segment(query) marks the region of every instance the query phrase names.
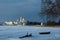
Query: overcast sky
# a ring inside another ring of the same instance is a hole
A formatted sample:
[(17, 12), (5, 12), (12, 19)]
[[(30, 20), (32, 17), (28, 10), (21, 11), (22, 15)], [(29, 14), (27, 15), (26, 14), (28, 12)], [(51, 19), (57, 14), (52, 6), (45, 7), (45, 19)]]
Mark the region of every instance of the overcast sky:
[[(15, 21), (20, 18), (20, 16), (23, 16), (26, 20), (32, 20), (32, 21), (43, 21), (40, 19), (39, 12), (40, 12), (40, 8), (41, 8), (41, 0), (0, 0), (0, 21)], [(46, 18), (43, 16), (43, 18)], [(56, 21), (58, 21), (57, 19)], [(44, 20), (46, 20), (44, 19)], [(54, 2), (54, 1), (53, 2)]]
[(34, 20), (36, 19), (34, 18), (39, 19), (38, 16), (38, 14), (40, 10), (40, 2), (42, 1), (38, 0), (0, 0), (0, 21), (4, 20), (3, 19), (7, 21), (8, 20), (15, 20), (19, 18), (21, 16), (25, 17), (26, 19), (30, 18), (28, 19)]

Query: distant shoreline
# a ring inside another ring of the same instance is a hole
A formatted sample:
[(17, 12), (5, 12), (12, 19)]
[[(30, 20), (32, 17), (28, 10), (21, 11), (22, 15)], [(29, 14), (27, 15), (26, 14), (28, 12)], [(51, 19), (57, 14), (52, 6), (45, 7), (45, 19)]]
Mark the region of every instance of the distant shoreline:
[(46, 26), (42, 25), (44, 26), (38, 25), (27, 25), (25, 26), (30, 26), (41, 27), (51, 27), (56, 28), (60, 28), (60, 25), (50, 26)]
[[(26, 26), (37, 27), (51, 27), (56, 28), (60, 28), (60, 25), (51, 26), (47, 26), (43, 25), (44, 26), (38, 25), (20, 25), (22, 26)], [(0, 25), (1, 26), (19, 26), (17, 25)]]

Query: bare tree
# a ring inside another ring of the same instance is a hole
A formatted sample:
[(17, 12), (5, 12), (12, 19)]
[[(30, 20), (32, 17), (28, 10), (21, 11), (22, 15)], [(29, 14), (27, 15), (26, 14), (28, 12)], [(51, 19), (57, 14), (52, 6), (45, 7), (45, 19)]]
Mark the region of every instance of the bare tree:
[[(41, 1), (41, 12), (39, 13), (40, 19), (42, 19), (44, 21), (54, 21), (58, 16), (59, 14), (60, 16), (60, 13), (58, 13), (58, 6), (56, 2), (53, 3), (51, 0), (43, 0), (45, 1)], [(45, 17), (45, 18), (44, 19), (44, 17)]]

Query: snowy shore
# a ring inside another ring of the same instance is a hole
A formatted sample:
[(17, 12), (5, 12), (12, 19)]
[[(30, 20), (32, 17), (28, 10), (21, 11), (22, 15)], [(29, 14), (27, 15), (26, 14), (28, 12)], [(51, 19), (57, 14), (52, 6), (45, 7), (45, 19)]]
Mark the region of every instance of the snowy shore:
[[(60, 29), (60, 28), (47, 27), (39, 27), (35, 26), (37, 27), (33, 26), (26, 26), (19, 25), (15, 26), (0, 26), (0, 40), (60, 40), (60, 31), (59, 33)], [(27, 31), (28, 33), (32, 33), (33, 36), (31, 37), (24, 38), (20, 39), (19, 37), (25, 35), (26, 35)], [(47, 32), (50, 31), (51, 33), (52, 34), (42, 35), (38, 33), (40, 32)]]

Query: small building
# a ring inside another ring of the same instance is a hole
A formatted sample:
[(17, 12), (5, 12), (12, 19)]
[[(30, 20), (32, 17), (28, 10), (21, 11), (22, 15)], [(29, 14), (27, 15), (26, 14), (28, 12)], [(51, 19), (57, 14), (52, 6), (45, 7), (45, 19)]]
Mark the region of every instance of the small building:
[(25, 25), (26, 25), (27, 21), (22, 17), (20, 17), (20, 24)]
[(9, 22), (4, 22), (5, 25), (13, 25), (13, 22), (11, 21)]
[(17, 25), (18, 23), (19, 22), (15, 22), (9, 21), (11, 22), (4, 22), (5, 25)]
[(17, 22), (13, 22), (13, 25), (17, 25), (19, 23)]

